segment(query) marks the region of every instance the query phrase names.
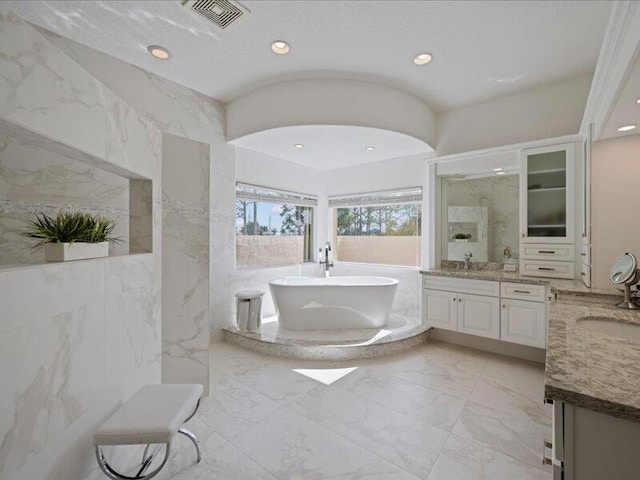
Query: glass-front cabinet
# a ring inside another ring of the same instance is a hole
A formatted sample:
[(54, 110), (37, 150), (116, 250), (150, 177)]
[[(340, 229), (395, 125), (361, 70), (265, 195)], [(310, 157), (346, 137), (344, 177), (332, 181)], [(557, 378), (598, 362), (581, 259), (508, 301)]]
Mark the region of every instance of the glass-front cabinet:
[(576, 222), (575, 211), (576, 200), (575, 183), (575, 145), (571, 143), (524, 150), (521, 153), (520, 200), (520, 273), (526, 275), (556, 278), (575, 278), (575, 226)]
[(520, 186), (521, 194), (520, 199), (521, 241), (527, 243), (574, 243), (575, 216), (574, 170), (575, 166), (573, 143), (526, 150), (522, 152)]

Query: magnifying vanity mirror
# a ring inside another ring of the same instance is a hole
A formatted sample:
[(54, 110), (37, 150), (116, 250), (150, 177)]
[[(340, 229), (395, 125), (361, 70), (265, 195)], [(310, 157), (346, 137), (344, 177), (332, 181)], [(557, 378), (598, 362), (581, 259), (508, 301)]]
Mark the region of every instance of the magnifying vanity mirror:
[(631, 286), (636, 284), (640, 279), (640, 272), (638, 269), (638, 265), (636, 256), (630, 253), (624, 253), (617, 258), (610, 270), (610, 279), (615, 285), (624, 285), (625, 298), (623, 302), (617, 305), (619, 308), (636, 309), (640, 309), (636, 299), (631, 299)]

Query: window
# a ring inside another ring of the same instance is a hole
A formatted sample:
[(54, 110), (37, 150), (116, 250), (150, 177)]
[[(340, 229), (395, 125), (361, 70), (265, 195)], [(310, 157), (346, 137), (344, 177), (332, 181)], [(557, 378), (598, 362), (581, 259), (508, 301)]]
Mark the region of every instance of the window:
[(312, 196), (238, 183), (236, 187), (236, 266), (241, 267), (254, 267), (292, 264), (313, 261), (313, 212), (318, 200)]
[(412, 266), (418, 266), (421, 262), (421, 213), (422, 191), (420, 188), (335, 197), (328, 199), (333, 212), (334, 242), (336, 246), (336, 259), (342, 261), (365, 263)]

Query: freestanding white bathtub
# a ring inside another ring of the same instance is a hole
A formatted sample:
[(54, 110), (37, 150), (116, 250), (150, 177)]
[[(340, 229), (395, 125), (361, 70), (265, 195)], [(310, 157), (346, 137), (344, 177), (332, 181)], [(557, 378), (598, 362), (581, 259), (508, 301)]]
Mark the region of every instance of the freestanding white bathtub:
[(383, 277), (346, 276), (329, 278), (291, 277), (274, 280), (269, 283), (280, 326), (287, 329), (296, 330), (358, 329), (381, 328), (386, 324), (390, 314), (394, 297), (399, 281), (395, 279)]

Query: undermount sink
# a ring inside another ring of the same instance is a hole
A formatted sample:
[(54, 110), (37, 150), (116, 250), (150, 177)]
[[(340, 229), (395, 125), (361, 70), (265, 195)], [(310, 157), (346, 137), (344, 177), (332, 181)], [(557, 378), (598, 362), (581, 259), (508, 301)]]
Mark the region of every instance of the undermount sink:
[(636, 342), (640, 342), (640, 324), (627, 323), (616, 321), (606, 317), (589, 316), (578, 319), (578, 324), (582, 327), (601, 334), (625, 339)]

